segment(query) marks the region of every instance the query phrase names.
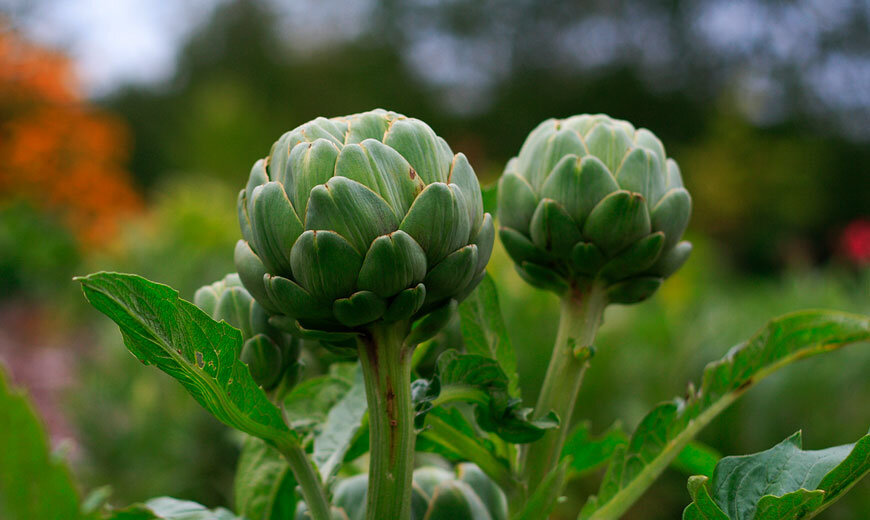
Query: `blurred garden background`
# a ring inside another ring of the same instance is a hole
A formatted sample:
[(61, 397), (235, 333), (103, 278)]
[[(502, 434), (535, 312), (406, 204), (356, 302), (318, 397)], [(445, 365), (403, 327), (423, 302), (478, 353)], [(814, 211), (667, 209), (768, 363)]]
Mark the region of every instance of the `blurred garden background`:
[[(425, 120), (457, 150), (467, 153), (484, 186), (492, 183), (538, 121), (585, 112), (604, 112), (654, 130), (680, 165), (695, 206), (688, 236), (697, 246), (687, 265), (646, 304), (609, 308), (576, 416), (588, 417), (596, 433), (619, 420), (630, 430), (653, 404), (680, 395), (706, 364), (749, 336), (771, 316), (817, 306), (870, 314), (870, 3), (866, 0), (750, 0), (642, 1), (302, 0), (257, 2), (252, 0), (0, 0), (0, 359), (37, 402), (55, 444), (65, 450), (85, 490), (111, 483), (114, 503), (123, 504), (163, 494), (228, 506), (239, 439), (199, 408), (169, 377), (143, 367), (123, 348), (116, 326), (87, 306), (72, 276), (99, 270), (134, 272), (179, 289), (184, 297), (233, 270), (232, 248), (239, 235), (234, 200), (252, 165), (281, 133), (318, 115), (335, 116), (383, 106)], [(865, 344), (798, 364), (758, 386), (706, 430), (699, 438), (723, 454), (743, 454), (767, 448), (803, 428), (806, 447), (814, 449), (854, 441), (870, 427), (870, 348)], [(502, 303), (520, 362), (524, 394), (532, 400), (545, 370), (557, 314), (556, 297), (533, 291), (520, 280), (498, 247), (489, 268), (502, 290)], [(688, 499), (685, 474), (670, 469), (626, 518), (650, 520), (678, 518)], [(829, 519), (870, 519), (870, 483), (865, 482), (824, 515)], [(589, 475), (571, 486), (568, 510), (597, 487), (599, 475)]]

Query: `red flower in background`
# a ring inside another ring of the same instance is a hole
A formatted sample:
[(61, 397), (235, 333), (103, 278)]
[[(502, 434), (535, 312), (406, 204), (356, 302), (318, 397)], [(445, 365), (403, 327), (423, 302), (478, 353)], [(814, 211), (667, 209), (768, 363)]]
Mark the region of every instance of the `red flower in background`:
[(846, 257), (853, 262), (862, 266), (870, 263), (870, 219), (860, 218), (850, 223), (842, 232), (840, 238), (840, 248)]
[(117, 232), (120, 217), (139, 211), (143, 204), (125, 168), (129, 150), (126, 126), (120, 120), (89, 105), (76, 86), (69, 59), (60, 53), (32, 44), (13, 31), (0, 32), (0, 204), (23, 199), (38, 208), (59, 215), (84, 245), (94, 245), (105, 242)]

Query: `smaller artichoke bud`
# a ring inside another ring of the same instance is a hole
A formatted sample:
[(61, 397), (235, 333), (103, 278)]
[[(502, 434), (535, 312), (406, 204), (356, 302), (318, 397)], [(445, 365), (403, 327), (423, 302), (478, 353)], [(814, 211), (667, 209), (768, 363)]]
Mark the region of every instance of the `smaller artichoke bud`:
[(232, 273), (220, 280), (197, 290), (194, 297), (194, 303), (216, 320), (223, 320), (241, 331), (244, 342), (240, 355), (240, 360), (247, 364), (255, 381), (266, 389), (271, 389), (276, 386), (286, 372), (296, 374), (292, 368), (299, 363), (299, 341), (277, 329), (268, 322), (268, 316), (264, 309), (256, 302), (242, 285), (237, 274)]
[[(449, 518), (453, 520), (508, 520), (507, 501), (502, 490), (477, 466), (471, 463), (460, 463), (453, 472), (437, 466), (423, 466), (413, 471), (413, 484), (411, 514), (412, 520), (422, 520), (432, 518)], [(333, 495), (334, 513), (332, 518), (346, 518), (350, 520), (363, 520), (365, 516), (366, 497), (368, 480), (368, 475), (358, 475), (342, 480), (336, 484)], [(300, 502), (295, 518), (301, 520), (308, 518), (306, 505)]]
[(517, 157), (510, 160), (499, 183), (498, 198), (499, 235), (521, 276), (532, 285), (562, 293), (568, 290), (582, 291), (595, 283), (605, 287), (609, 301), (615, 303), (634, 303), (650, 297), (664, 280), (682, 266), (691, 252), (691, 243), (680, 241), (691, 214), (691, 198), (684, 187), (678, 165), (666, 155), (664, 146), (652, 132), (604, 115), (580, 115), (561, 120), (549, 119), (530, 132)]
[(256, 382), (266, 388), (270, 388), (278, 382), (283, 366), (281, 352), (278, 346), (269, 338), (263, 334), (259, 334), (245, 341), (241, 352), (240, 360), (248, 365), (252, 376)]

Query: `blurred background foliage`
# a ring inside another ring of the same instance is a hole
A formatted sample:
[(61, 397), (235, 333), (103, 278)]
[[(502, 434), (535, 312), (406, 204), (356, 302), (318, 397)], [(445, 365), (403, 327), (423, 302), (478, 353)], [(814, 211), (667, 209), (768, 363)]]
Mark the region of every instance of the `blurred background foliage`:
[[(139, 32), (107, 23), (123, 3), (0, 0), (0, 358), (33, 394), (57, 442), (68, 441), (76, 470), (87, 489), (110, 482), (117, 504), (166, 493), (216, 506), (228, 504), (237, 440), (161, 374), (143, 369), (122, 349), (116, 328), (86, 307), (71, 276), (100, 269), (134, 272), (178, 288), (185, 297), (232, 269), (232, 247), (238, 236), (234, 199), (252, 164), (282, 132), (319, 115), (342, 115), (381, 106), (424, 119), (458, 151), (465, 151), (485, 185), (494, 182), (527, 133), (542, 119), (602, 111), (656, 131), (680, 165), (696, 205), (689, 232), (697, 250), (685, 268), (648, 303), (608, 309), (595, 360), (582, 392), (578, 411), (600, 432), (619, 419), (630, 430), (652, 404), (682, 393), (703, 367), (777, 314), (811, 306), (870, 313), (870, 13), (863, 0), (573, 2), (569, 1), (369, 0), (349, 4), (331, 0), (260, 1), (192, 0), (162, 4), (130, 2), (138, 24), (155, 24), (156, 42), (171, 47), (167, 68), (150, 62)], [(843, 443), (866, 432), (870, 358), (866, 344), (801, 364), (775, 376), (728, 411), (701, 436), (725, 455), (762, 450), (803, 427), (810, 448)], [(524, 286), (499, 248), (491, 264), (520, 362), (524, 396), (536, 396), (555, 330), (556, 300)], [(676, 518), (688, 500), (684, 475), (671, 470), (628, 516), (637, 519)], [(858, 520), (870, 516), (870, 488), (866, 483), (827, 513), (829, 518)], [(573, 485), (565, 512), (596, 487), (597, 474)], [(88, 32), (91, 17), (104, 24)], [(85, 34), (97, 43), (79, 45)]]

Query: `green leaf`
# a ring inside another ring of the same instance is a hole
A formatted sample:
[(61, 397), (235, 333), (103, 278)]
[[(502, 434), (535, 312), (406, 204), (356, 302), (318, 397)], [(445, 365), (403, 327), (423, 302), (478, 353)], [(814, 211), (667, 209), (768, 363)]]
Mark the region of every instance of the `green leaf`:
[(440, 454), (453, 461), (470, 461), (477, 465), (486, 475), (494, 481), (508, 494), (518, 484), (511, 473), (509, 460), (497, 453), (496, 445), (490, 440), (480, 436), (474, 427), (457, 408), (435, 408), (427, 415), (426, 427), (417, 438), (416, 451), (426, 451)]
[(712, 476), (714, 468), (721, 458), (721, 454), (714, 449), (698, 441), (690, 441), (683, 449), (671, 464), (672, 467), (688, 475), (697, 475)]
[(470, 354), (480, 355), (496, 360), (508, 378), (508, 391), (511, 396), (519, 396), (516, 356), (507, 331), (500, 306), (496, 285), (488, 272), (477, 288), (459, 307), (462, 335), (466, 351)]
[(770, 449), (756, 454), (723, 458), (716, 466), (711, 480), (704, 477), (691, 477), (689, 488), (694, 502), (684, 510), (684, 520), (707, 517), (725, 520), (805, 520), (813, 517), (829, 506), (870, 471), (870, 434), (865, 435), (856, 443), (819, 450), (802, 450), (801, 432), (797, 433)]
[(64, 463), (51, 455), (46, 434), (33, 407), (23, 392), (11, 387), (4, 370), (0, 365), (0, 448), (0, 518), (7, 520), (74, 520), (80, 518), (79, 499), (69, 471)]
[(313, 460), (320, 470), (324, 482), (337, 472), (351, 448), (363, 433), (362, 426), (367, 409), (362, 372), (357, 363), (334, 363), (330, 368), (330, 374), (309, 379), (293, 388), (284, 399), (284, 414), (289, 424), (297, 431), (305, 431), (313, 441)]
[(311, 378), (297, 385), (284, 397), (283, 405), (285, 420), (295, 431), (308, 433), (316, 430), (325, 422), (330, 409), (341, 400), (350, 388), (351, 383), (334, 375), (330, 374)]
[(589, 421), (584, 421), (577, 425), (567, 438), (562, 451), (561, 458), (573, 457), (569, 468), (571, 472), (570, 478), (591, 472), (609, 460), (618, 446), (627, 444), (629, 439), (619, 423), (613, 424), (608, 430), (597, 436), (592, 436)]
[(870, 340), (870, 317), (832, 311), (816, 310), (791, 313), (772, 320), (748, 341), (731, 349), (724, 358), (708, 365), (705, 369), (698, 390), (690, 385), (687, 398), (659, 404), (641, 421), (627, 446), (618, 448), (610, 463), (597, 496), (589, 499), (580, 514), (580, 520), (601, 520), (618, 518), (637, 500), (698, 432), (753, 385), (771, 373), (799, 359), (834, 350), (847, 344)]
[[(591, 433), (589, 421), (580, 422), (569, 434), (562, 451), (561, 458), (572, 456), (572, 461), (570, 467), (569, 479), (580, 477), (593, 471), (609, 461), (618, 447), (628, 444), (629, 438), (618, 421), (604, 432), (596, 436)], [(715, 450), (697, 441), (691, 441), (671, 463), (672, 467), (689, 475), (702, 474), (710, 476), (720, 456)]]
[(564, 459), (544, 477), (532, 494), (521, 511), (512, 517), (512, 520), (546, 520), (559, 499), (561, 497), (570, 463), (570, 459)]
[(282, 520), (294, 517), (297, 504), (300, 499), (295, 490), (296, 482), (287, 462), (279, 452), (256, 437), (247, 436), (244, 441), (234, 480), (234, 499), (235, 507), (239, 514), (249, 520)]
[(211, 510), (195, 502), (176, 499), (169, 497), (157, 497), (149, 500), (143, 504), (135, 504), (121, 510), (112, 511), (105, 520), (246, 520), (241, 517), (236, 516), (231, 512), (223, 508), (219, 508)]
[(239, 331), (224, 322), (218, 323), (193, 304), (179, 298), (177, 291), (165, 285), (155, 283), (135, 275), (102, 272), (78, 278), (89, 302), (119, 325), (126, 346), (144, 365), (152, 364), (180, 382), (200, 404), (225, 424), (249, 434), (277, 444), (296, 442), (297, 436), (284, 423), (280, 413), (253, 380), (247, 366), (238, 359), (243, 340)]
[(693, 503), (688, 506), (684, 511), (683, 516), (683, 520), (729, 520), (727, 516), (714, 502), (705, 484), (708, 479), (706, 476), (694, 476), (689, 479), (688, 487), (689, 492), (693, 499)]
[(346, 455), (361, 431), (364, 416), (367, 410), (367, 406), (363, 376), (360, 366), (356, 363), (352, 384), (329, 411), (320, 431), (315, 437), (314, 442), (313, 460), (320, 470), (322, 478), (325, 481), (337, 472)]
[(508, 392), (508, 378), (495, 359), (472, 354), (460, 354), (454, 350), (447, 350), (440, 355), (436, 363), (436, 370), (431, 380), (417, 380), (412, 383), (412, 397), (415, 405), (417, 426), (422, 427), (427, 413), (435, 407), (452, 402), (465, 402), (474, 404), (477, 423), (484, 431), (492, 433), (511, 443), (528, 443), (539, 439), (547, 430), (558, 426), (558, 419), (552, 414), (530, 421), (531, 409), (522, 407), (519, 399), (510, 396)]

